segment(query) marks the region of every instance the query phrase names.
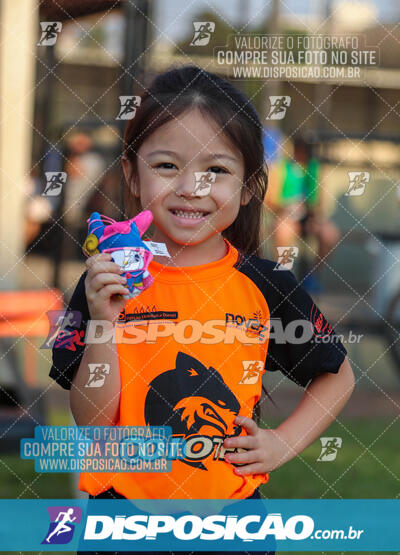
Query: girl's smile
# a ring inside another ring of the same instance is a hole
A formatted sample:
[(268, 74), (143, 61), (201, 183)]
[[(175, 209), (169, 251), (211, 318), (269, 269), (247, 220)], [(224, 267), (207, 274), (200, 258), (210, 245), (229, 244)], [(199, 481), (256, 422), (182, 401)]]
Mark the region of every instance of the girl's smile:
[(174, 220), (177, 224), (186, 225), (192, 226), (204, 221), (210, 213), (209, 211), (187, 208), (170, 208), (169, 211), (171, 213)]

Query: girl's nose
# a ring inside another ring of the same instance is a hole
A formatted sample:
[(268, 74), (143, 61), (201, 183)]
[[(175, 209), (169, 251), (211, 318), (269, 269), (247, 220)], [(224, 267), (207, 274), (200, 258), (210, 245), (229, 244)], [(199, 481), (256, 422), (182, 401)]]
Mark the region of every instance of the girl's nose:
[(188, 172), (181, 175), (177, 181), (175, 188), (175, 192), (177, 196), (181, 196), (191, 198), (195, 190), (195, 176), (193, 172)]

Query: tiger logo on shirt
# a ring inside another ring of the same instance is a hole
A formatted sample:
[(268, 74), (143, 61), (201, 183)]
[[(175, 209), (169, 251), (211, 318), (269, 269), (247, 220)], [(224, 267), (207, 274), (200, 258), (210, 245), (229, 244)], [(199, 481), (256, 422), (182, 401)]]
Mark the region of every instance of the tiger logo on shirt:
[[(171, 427), (173, 436), (182, 436), (186, 439), (192, 436), (209, 438), (221, 446), (223, 439), (228, 436), (235, 436), (241, 433), (242, 427), (235, 425), (233, 421), (240, 411), (240, 403), (224, 381), (220, 373), (213, 367), (207, 367), (194, 357), (179, 351), (177, 355), (175, 368), (162, 373), (151, 381), (145, 401), (145, 417), (146, 425), (159, 426), (163, 425)], [(185, 463), (206, 470), (202, 462), (184, 459)]]

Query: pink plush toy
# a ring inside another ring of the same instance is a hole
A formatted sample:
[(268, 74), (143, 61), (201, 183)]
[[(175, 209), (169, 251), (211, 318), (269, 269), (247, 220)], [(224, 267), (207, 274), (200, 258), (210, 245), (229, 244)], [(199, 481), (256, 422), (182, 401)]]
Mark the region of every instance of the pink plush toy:
[(97, 212), (93, 212), (87, 221), (89, 225), (89, 232), (82, 248), (84, 254), (88, 257), (101, 252), (110, 253), (114, 262), (118, 264), (124, 271), (122, 275), (127, 278), (126, 287), (130, 290), (130, 295), (124, 295), (125, 299), (134, 298), (153, 283), (153, 279), (147, 268), (154, 255), (141, 238), (150, 225), (153, 219), (152, 212), (146, 209), (130, 220), (118, 222)]

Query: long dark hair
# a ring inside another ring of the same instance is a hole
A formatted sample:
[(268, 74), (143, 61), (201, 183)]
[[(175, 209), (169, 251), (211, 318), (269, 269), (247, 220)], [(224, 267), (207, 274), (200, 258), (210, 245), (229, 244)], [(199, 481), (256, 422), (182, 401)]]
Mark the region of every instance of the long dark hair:
[[(180, 115), (188, 109), (197, 108), (204, 114), (212, 118), (222, 128), (225, 135), (236, 148), (242, 153), (245, 167), (243, 186), (248, 188), (252, 193), (252, 197), (247, 205), (241, 205), (237, 219), (221, 234), (241, 252), (260, 256), (260, 231), (263, 203), (268, 183), (268, 177), (262, 137), (263, 127), (258, 115), (250, 100), (245, 96), (228, 81), (214, 74), (192, 65), (180, 67), (171, 69), (157, 76), (141, 97), (141, 102), (133, 119), (129, 120), (124, 132), (123, 155), (132, 163), (133, 177), (138, 181), (137, 153), (141, 145), (153, 132), (164, 124)], [(139, 199), (130, 197), (134, 205), (135, 212), (140, 212), (142, 208)]]

